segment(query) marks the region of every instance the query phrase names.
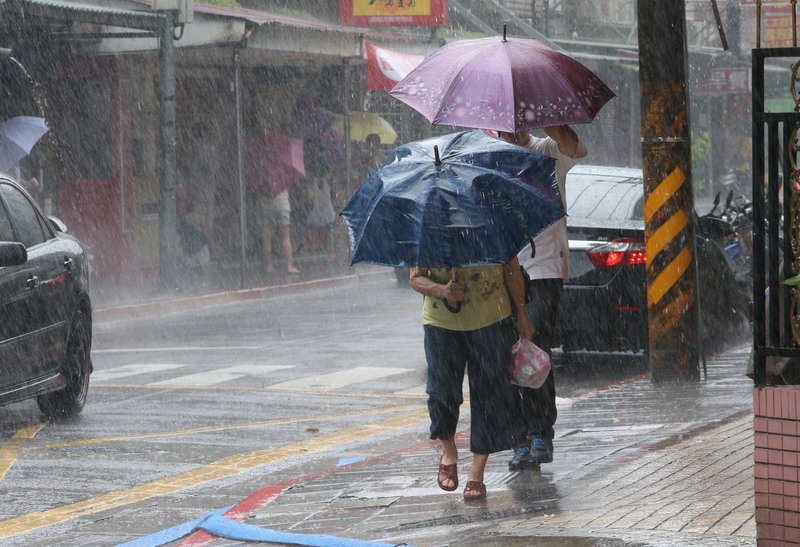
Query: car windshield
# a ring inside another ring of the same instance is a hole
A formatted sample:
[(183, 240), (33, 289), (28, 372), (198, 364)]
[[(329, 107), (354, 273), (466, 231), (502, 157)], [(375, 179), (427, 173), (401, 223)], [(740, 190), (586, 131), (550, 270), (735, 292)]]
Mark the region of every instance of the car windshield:
[(567, 188), (568, 214), (571, 219), (590, 219), (595, 221), (610, 220), (644, 220), (643, 203), (643, 184), (641, 175), (636, 176), (635, 172), (627, 169), (623, 172), (582, 170), (576, 168), (567, 175)]

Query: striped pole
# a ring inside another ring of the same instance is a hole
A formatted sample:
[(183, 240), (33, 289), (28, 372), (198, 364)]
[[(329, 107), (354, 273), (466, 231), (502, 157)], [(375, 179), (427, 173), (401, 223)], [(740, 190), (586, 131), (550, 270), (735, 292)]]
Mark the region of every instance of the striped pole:
[(690, 131), (686, 87), (685, 5), (683, 0), (664, 2), (638, 0), (640, 76), (644, 180), (650, 363), (652, 381), (695, 379), (699, 377), (699, 329), (694, 237)]

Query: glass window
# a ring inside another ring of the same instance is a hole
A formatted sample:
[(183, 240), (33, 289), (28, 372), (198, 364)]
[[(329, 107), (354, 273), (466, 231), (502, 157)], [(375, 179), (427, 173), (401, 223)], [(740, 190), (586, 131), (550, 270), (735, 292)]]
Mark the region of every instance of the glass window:
[(12, 226), (7, 212), (1, 200), (0, 202), (0, 241), (15, 241)]
[(10, 214), (14, 221), (14, 226), (17, 232), (17, 239), (28, 248), (43, 242), (52, 237), (52, 233), (27, 197), (18, 190), (10, 185), (4, 184), (0, 186), (0, 192), (5, 199)]

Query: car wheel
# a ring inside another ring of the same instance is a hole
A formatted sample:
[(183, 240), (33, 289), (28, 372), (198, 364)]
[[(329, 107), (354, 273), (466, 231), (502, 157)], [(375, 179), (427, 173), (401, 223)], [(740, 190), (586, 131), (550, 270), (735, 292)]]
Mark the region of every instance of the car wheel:
[(40, 410), (47, 416), (53, 418), (61, 418), (75, 415), (81, 412), (85, 404), (88, 392), (89, 378), (91, 371), (91, 363), (90, 354), (91, 346), (90, 331), (85, 314), (78, 312), (74, 318), (68, 339), (66, 353), (62, 368), (62, 374), (67, 385), (58, 391), (42, 395), (36, 399)]

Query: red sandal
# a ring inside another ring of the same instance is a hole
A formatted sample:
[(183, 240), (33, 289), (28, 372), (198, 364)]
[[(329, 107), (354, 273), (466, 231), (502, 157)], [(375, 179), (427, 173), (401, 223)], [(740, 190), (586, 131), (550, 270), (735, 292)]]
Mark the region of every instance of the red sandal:
[[(446, 491), (453, 491), (458, 487), (457, 464), (455, 463), (448, 465), (441, 464), (443, 456), (440, 458), (437, 481), (440, 488)], [(448, 479), (451, 480), (455, 483), (449, 487), (443, 486), (443, 481)]]
[(485, 498), (486, 494), (486, 488), (484, 483), (476, 481), (467, 481), (466, 486), (464, 492), (464, 500), (477, 500)]

